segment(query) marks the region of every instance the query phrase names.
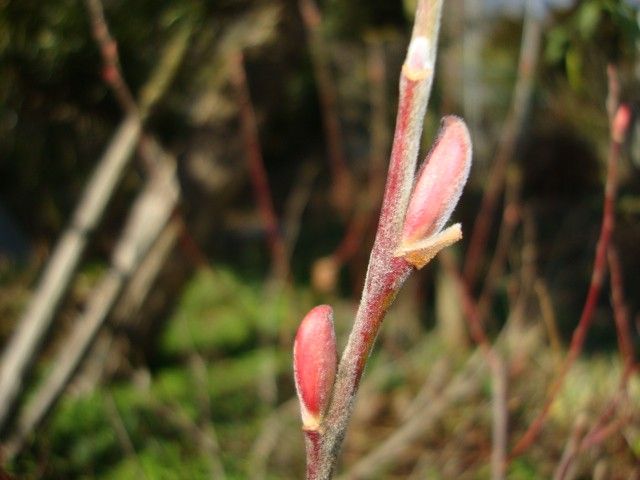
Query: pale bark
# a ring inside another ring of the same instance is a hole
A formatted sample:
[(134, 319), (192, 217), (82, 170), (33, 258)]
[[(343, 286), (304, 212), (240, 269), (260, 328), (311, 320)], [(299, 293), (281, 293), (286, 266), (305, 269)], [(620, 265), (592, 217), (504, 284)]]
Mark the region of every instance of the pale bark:
[(47, 264), (26, 312), (18, 322), (16, 330), (5, 348), (0, 365), (0, 432), (6, 428), (10, 415), (14, 409), (28, 369), (44, 336), (49, 329), (55, 312), (84, 251), (90, 232), (94, 229), (102, 215), (122, 173), (128, 162), (140, 136), (141, 126), (139, 119), (135, 116), (129, 116), (121, 124), (88, 183), (68, 228), (64, 232), (54, 250), (50, 260)]
[(52, 362), (53, 368), (18, 418), (15, 432), (5, 444), (5, 455), (9, 459), (19, 451), (27, 438), (37, 427), (63, 392), (119, 296), (126, 282), (139, 266), (149, 248), (159, 236), (169, 219), (178, 199), (178, 188), (174, 170), (175, 164), (161, 165), (135, 201), (122, 234), (115, 248), (112, 258), (112, 265), (89, 297), (85, 311), (78, 319), (70, 338), (63, 343), (57, 356)]

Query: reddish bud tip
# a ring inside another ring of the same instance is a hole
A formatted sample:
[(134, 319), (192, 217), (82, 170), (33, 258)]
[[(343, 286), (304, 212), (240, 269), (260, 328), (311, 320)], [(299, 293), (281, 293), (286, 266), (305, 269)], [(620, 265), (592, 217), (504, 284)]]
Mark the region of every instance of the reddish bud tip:
[(631, 108), (626, 104), (622, 104), (618, 108), (614, 117), (612, 128), (612, 133), (614, 141), (619, 142), (623, 142), (630, 125), (632, 116)]
[(321, 305), (314, 308), (304, 317), (298, 329), (294, 344), (294, 375), (297, 393), (300, 403), (304, 429), (317, 429), (321, 416), (328, 403), (335, 378), (337, 360), (336, 343), (333, 321), (333, 312), (331, 307), (327, 305)]
[(463, 120), (454, 116), (448, 116), (443, 119), (441, 130), (435, 144), (420, 170), (417, 181), (414, 187), (406, 213), (402, 239), (403, 244), (418, 241), (439, 232), (445, 225), (457, 203), (468, 177), (471, 164), (472, 148), (469, 132)]
[(411, 40), (408, 49), (407, 55), (403, 69), (404, 74), (411, 80), (417, 81), (424, 79), (429, 72), (429, 68), (432, 67), (433, 61), (433, 49), (430, 41), (427, 37), (421, 36), (417, 36)]

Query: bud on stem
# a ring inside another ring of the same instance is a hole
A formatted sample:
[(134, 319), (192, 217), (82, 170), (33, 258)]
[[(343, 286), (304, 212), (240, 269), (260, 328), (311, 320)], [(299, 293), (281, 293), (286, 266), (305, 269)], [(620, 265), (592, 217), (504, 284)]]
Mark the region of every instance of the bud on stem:
[(336, 342), (333, 321), (333, 312), (331, 307), (327, 305), (321, 305), (312, 309), (301, 322), (297, 332), (294, 344), (294, 375), (297, 393), (300, 403), (303, 426), (304, 430), (317, 430), (320, 424), (321, 417), (329, 401), (335, 377), (337, 361)]
[(417, 181), (413, 189), (405, 217), (401, 243), (395, 255), (402, 256), (417, 268), (421, 268), (427, 263), (443, 248), (459, 240), (462, 236), (459, 224), (442, 230), (457, 204), (468, 177), (471, 164), (472, 148), (468, 130), (463, 120), (453, 115), (443, 119), (441, 130), (435, 144), (420, 170)]

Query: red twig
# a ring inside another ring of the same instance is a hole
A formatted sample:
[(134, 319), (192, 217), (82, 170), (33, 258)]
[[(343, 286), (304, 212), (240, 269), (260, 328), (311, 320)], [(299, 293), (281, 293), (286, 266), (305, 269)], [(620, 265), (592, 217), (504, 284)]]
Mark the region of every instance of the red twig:
[(619, 348), (625, 370), (634, 364), (634, 350), (632, 340), (632, 335), (630, 330), (628, 310), (625, 302), (623, 278), (620, 264), (620, 260), (615, 245), (611, 244), (608, 250), (608, 261), (610, 274), (611, 301), (613, 310)]
[(93, 36), (99, 47), (103, 60), (103, 77), (105, 81), (111, 88), (119, 103), (126, 113), (134, 114), (138, 114), (138, 106), (123, 76), (120, 64), (117, 43), (110, 34), (108, 26), (104, 14), (103, 6), (101, 0), (86, 0), (86, 5), (91, 19)]
[(601, 290), (603, 279), (606, 273), (606, 255), (615, 220), (615, 202), (617, 186), (617, 166), (622, 144), (628, 128), (630, 111), (628, 106), (623, 106), (618, 109), (617, 117), (621, 120), (616, 124), (615, 120), (612, 129), (605, 188), (603, 214), (600, 232), (596, 248), (595, 257), (590, 285), (580, 319), (572, 337), (568, 353), (557, 377), (550, 388), (543, 408), (527, 430), (517, 442), (510, 455), (511, 460), (520, 455), (529, 448), (536, 439), (544, 425), (552, 405), (563, 385), (569, 371), (582, 350), (587, 333), (592, 322), (593, 315)]
[(271, 254), (274, 268), (280, 278), (288, 276), (289, 268), (284, 240), (280, 230), (278, 218), (273, 204), (271, 192), (260, 145), (256, 118), (251, 99), (244, 66), (243, 54), (239, 52), (232, 54), (230, 60), (231, 80), (238, 96), (242, 133), (246, 152), (246, 156), (249, 172), (260, 214), (265, 226), (268, 244)]
[[(402, 239), (406, 213), (414, 179), (423, 121), (433, 78), (442, 5), (442, 0), (431, 2), (420, 0), (418, 5), (412, 38), (400, 82), (400, 95), (394, 140), (377, 234), (372, 250), (367, 274), (361, 300), (352, 330), (340, 361), (331, 401), (320, 426), (322, 436), (318, 474), (307, 478), (325, 480), (331, 478), (352, 410), (356, 394), (365, 365), (386, 312), (401, 286), (415, 267), (402, 256), (395, 256)], [(463, 127), (466, 137), (461, 139), (462, 154), (466, 157), (470, 152), (468, 133)]]
[(333, 189), (334, 203), (341, 213), (346, 216), (351, 209), (352, 195), (352, 180), (347, 164), (338, 111), (338, 97), (336, 85), (332, 77), (325, 41), (321, 37), (320, 31), (322, 20), (322, 16), (314, 0), (299, 0), (299, 9), (307, 32), (315, 79), (317, 83), (318, 92), (323, 124), (327, 142), (328, 154), (333, 181)]

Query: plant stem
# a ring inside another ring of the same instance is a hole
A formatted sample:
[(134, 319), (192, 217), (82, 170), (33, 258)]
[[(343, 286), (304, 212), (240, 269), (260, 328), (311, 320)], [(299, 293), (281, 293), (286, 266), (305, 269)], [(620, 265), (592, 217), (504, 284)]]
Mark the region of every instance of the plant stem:
[(432, 82), (441, 12), (443, 0), (428, 1), (421, 0), (418, 5), (412, 38), (400, 80), (400, 95), (394, 140), (381, 214), (360, 304), (353, 327), (339, 365), (332, 400), (320, 427), (321, 447), (319, 454), (317, 470), (308, 471), (308, 479), (326, 480), (331, 478), (351, 413), (362, 373), (385, 314), (413, 267), (403, 258), (393, 257), (402, 233), (404, 217), (414, 177), (423, 122)]

